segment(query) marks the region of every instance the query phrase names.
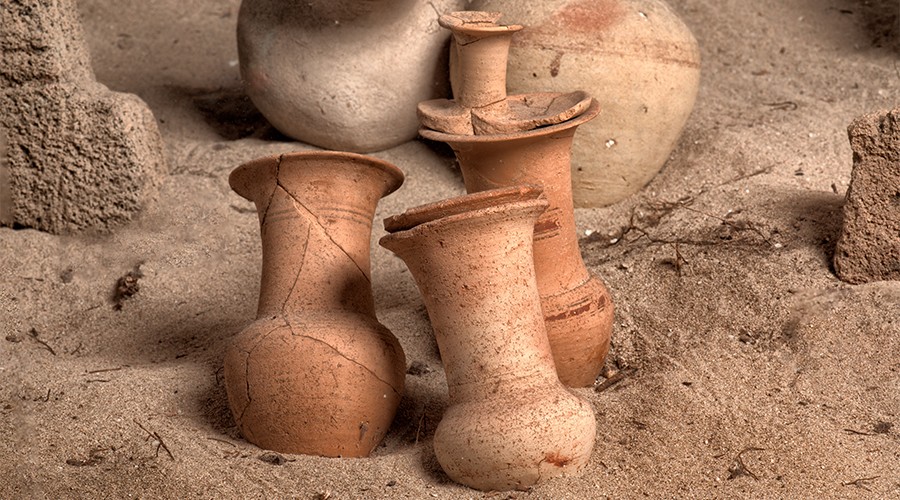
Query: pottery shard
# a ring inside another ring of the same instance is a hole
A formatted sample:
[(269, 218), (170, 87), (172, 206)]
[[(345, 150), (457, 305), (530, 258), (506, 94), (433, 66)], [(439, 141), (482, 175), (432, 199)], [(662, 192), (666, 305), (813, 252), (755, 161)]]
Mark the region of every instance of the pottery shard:
[(852, 122), (848, 129), (848, 133), (853, 154), (853, 166), (850, 185), (843, 211), (844, 215), (842, 233), (836, 247), (834, 263), (838, 275), (844, 282), (859, 283), (882, 280), (900, 280), (900, 107), (893, 110), (863, 115)]
[(113, 92), (95, 81), (81, 27), (73, 1), (10, 0), (1, 3), (0, 62), (0, 225), (28, 227), (55, 233), (65, 233), (88, 229), (105, 230), (129, 220), (153, 198), (166, 169), (161, 140), (154, 117), (144, 102), (134, 95)]

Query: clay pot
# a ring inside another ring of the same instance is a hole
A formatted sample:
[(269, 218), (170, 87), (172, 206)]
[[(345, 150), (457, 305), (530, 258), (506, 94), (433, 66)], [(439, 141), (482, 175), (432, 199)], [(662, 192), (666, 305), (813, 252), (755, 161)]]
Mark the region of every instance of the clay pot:
[(386, 0), (327, 1), (243, 0), (239, 13), (237, 34), (241, 74), (247, 93), (261, 113), (282, 133), (304, 142), (328, 149), (368, 152), (389, 148), (414, 138), (416, 134), (415, 108), (418, 101), (447, 95), (446, 49), (448, 34), (438, 26), (436, 11), (459, 10), (466, 0), (436, 0), (431, 2)]
[(246, 163), (233, 171), (228, 182), (239, 195), (255, 203), (259, 214), (263, 260), (257, 320), (236, 336), (225, 355), (224, 374), (230, 408), (245, 439), (261, 447), (287, 453), (350, 457), (367, 456), (386, 434), (401, 398), (405, 373), (405, 356), (395, 337), (376, 320), (370, 282), (370, 240), (372, 219), (379, 199), (397, 189), (404, 179), (400, 170), (387, 162), (351, 153), (310, 152), (269, 156)]
[(467, 108), (476, 108), (493, 104), (506, 99), (507, 95), (506, 80), (506, 70), (509, 47), (513, 33), (523, 28), (518, 25), (500, 25), (496, 22), (502, 16), (498, 13), (464, 11), (443, 15), (438, 19), (441, 26), (450, 30), (452, 34), (450, 58), (450, 79), (455, 103)]
[(509, 46), (513, 34), (523, 28), (518, 25), (503, 25), (498, 23), (503, 14), (494, 12), (464, 11), (441, 15), (439, 24), (452, 31), (450, 66), (454, 100), (436, 99), (418, 103), (417, 114), (423, 127), (450, 134), (477, 135), (500, 134), (531, 130), (538, 127), (559, 123), (585, 112), (591, 101), (590, 96), (580, 91), (568, 93), (535, 93), (524, 95), (507, 96), (506, 69)]
[(419, 207), (385, 220), (385, 228), (391, 233), (379, 242), (406, 262), (422, 294), (434, 331), (447, 378), (450, 404), (435, 432), (434, 449), (438, 461), (452, 480), (480, 490), (522, 489), (551, 477), (577, 473), (589, 460), (595, 437), (595, 417), (589, 404), (568, 391), (557, 379), (546, 335), (533, 264), (532, 241), (536, 218), (548, 205), (536, 187), (518, 187), (478, 193)]
[(626, 198), (646, 185), (664, 165), (676, 144), (695, 102), (700, 78), (700, 51), (691, 31), (662, 0), (545, 0), (537, 3), (506, 0), (475, 0), (470, 8), (503, 11), (505, 20), (525, 25), (514, 37), (510, 49), (507, 81), (509, 93), (582, 90), (600, 100), (604, 118), (584, 126), (575, 140), (573, 148), (574, 205), (581, 207), (604, 206)]
[(550, 207), (538, 218), (534, 232), (534, 265), (549, 339), (560, 380), (566, 385), (580, 387), (592, 385), (599, 374), (608, 351), (613, 321), (613, 305), (608, 291), (598, 277), (588, 272), (583, 262), (577, 240), (572, 199), (570, 169), (570, 150), (577, 127), (596, 117), (600, 111), (597, 103), (593, 102), (583, 114), (562, 123), (519, 133), (490, 135), (465, 135), (447, 134), (427, 129), (419, 130), (422, 137), (448, 143), (455, 151), (468, 193), (525, 183), (542, 186)]

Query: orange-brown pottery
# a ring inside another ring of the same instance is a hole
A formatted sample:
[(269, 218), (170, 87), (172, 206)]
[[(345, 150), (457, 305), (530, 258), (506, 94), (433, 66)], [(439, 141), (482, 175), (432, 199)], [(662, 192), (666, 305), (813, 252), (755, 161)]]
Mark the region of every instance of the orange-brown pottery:
[(310, 152), (269, 156), (246, 163), (233, 171), (229, 180), (232, 189), (257, 205), (262, 241), (262, 277), (257, 319), (236, 337), (225, 355), (224, 372), (229, 405), (245, 439), (261, 447), (287, 453), (350, 457), (367, 456), (386, 434), (402, 395), (406, 358), (396, 338), (376, 320), (370, 281), (370, 240), (372, 219), (379, 199), (398, 189), (404, 178), (399, 168), (378, 159), (350, 153)]
[(462, 11), (442, 15), (439, 19), (440, 26), (451, 30), (452, 34), (450, 58), (450, 80), (455, 102), (466, 108), (478, 108), (502, 101), (507, 97), (506, 80), (506, 71), (509, 48), (513, 34), (523, 28), (518, 25), (500, 25), (496, 22), (502, 16), (498, 13), (471, 11)]
[(549, 206), (536, 222), (534, 237), (534, 263), (548, 335), (560, 380), (567, 385), (575, 387), (591, 386), (601, 370), (608, 351), (613, 322), (613, 306), (609, 292), (599, 278), (588, 271), (584, 265), (578, 244), (575, 225), (570, 172), (570, 149), (577, 127), (597, 116), (600, 110), (595, 100), (583, 113), (562, 123), (510, 134), (476, 135), (447, 134), (424, 128), (419, 131), (424, 138), (448, 143), (455, 151), (469, 193), (522, 184), (535, 184), (543, 187)]
[(434, 330), (447, 378), (450, 404), (435, 432), (434, 443), (435, 457), (452, 480), (484, 491), (526, 488), (552, 477), (578, 473), (588, 461), (595, 441), (596, 421), (590, 404), (568, 391), (557, 378), (547, 337), (535, 275), (532, 248), (536, 218), (549, 206), (536, 186), (523, 186), (476, 193), (415, 208), (385, 221), (385, 228), (391, 233), (379, 242), (406, 262), (422, 294)]

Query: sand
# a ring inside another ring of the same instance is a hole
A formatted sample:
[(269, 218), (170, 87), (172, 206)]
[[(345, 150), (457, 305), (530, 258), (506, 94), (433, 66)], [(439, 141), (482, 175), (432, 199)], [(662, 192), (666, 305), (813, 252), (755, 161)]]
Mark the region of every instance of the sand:
[[(393, 428), (371, 458), (347, 460), (288, 455), (266, 462), (264, 451), (242, 440), (228, 410), (220, 369), (228, 340), (254, 318), (261, 256), (253, 206), (230, 191), (226, 176), (239, 163), (269, 153), (310, 148), (272, 132), (241, 96), (234, 36), (238, 1), (110, 2), (83, 0), (80, 4), (98, 78), (115, 90), (134, 92), (146, 100), (159, 120), (172, 170), (156, 205), (133, 223), (111, 234), (57, 237), (30, 230), (0, 230), (0, 498), (82, 497), (515, 498), (879, 498), (900, 497), (900, 282), (847, 285), (837, 280), (830, 265), (852, 162), (845, 128), (856, 115), (900, 104), (900, 62), (896, 45), (897, 4), (893, 1), (671, 0), (702, 45), (703, 73), (700, 95), (681, 141), (663, 171), (642, 192), (612, 207), (576, 211), (584, 260), (607, 282), (617, 307), (610, 366), (632, 374), (607, 391), (577, 390), (594, 405), (598, 420), (597, 448), (583, 475), (550, 481), (528, 492), (489, 495), (451, 483), (437, 465), (430, 443), (446, 402), (445, 380), (421, 299), (402, 261), (377, 246), (373, 250), (373, 280), (379, 317), (399, 338), (410, 362), (422, 362), (433, 371), (407, 377), (407, 392)], [(464, 192), (447, 150), (415, 141), (375, 155), (395, 163), (408, 174), (405, 186), (380, 204), (376, 221), (414, 205)], [(111, 298), (117, 279), (137, 267), (139, 291), (115, 310)], [(377, 222), (372, 245), (384, 233)]]

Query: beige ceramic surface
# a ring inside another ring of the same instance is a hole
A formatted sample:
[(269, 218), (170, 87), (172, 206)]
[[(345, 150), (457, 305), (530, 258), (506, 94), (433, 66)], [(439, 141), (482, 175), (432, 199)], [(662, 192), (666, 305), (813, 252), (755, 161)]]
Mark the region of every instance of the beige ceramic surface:
[(661, 169), (677, 142), (694, 104), (700, 78), (700, 55), (697, 43), (689, 29), (663, 0), (548, 0), (537, 2), (506, 0), (475, 0), (469, 8), (502, 11), (506, 22), (523, 24), (525, 28), (514, 37), (510, 49), (507, 82), (510, 93), (583, 90), (597, 99), (603, 109), (603, 117), (583, 127), (573, 145), (573, 177), (575, 205), (581, 207), (603, 206), (619, 201), (639, 190)]
[(371, 153), (415, 138), (417, 126), (415, 111), (417, 102), (447, 95), (446, 47), (449, 34), (437, 25), (438, 12), (457, 10), (465, 4), (465, 0), (438, 0), (431, 2), (389, 0), (292, 2), (281, 0), (245, 0), (241, 6), (238, 28), (238, 44), (242, 76), (246, 90), (256, 106), (276, 128), (286, 135), (323, 148)]
[(550, 207), (537, 219), (534, 236), (535, 269), (550, 341), (560, 379), (567, 385), (579, 387), (592, 385), (600, 371), (608, 351), (613, 322), (613, 305), (608, 291), (599, 279), (585, 268), (578, 244), (573, 212), (570, 173), (570, 148), (577, 128), (597, 116), (601, 110), (595, 101), (584, 113), (563, 123), (520, 133), (483, 136), (451, 135), (424, 129), (419, 132), (425, 138), (448, 143), (456, 154), (469, 193), (522, 184), (535, 184), (543, 187)]
[(370, 282), (369, 237), (377, 200), (397, 189), (404, 179), (399, 169), (383, 161), (348, 153), (315, 152), (268, 156), (246, 163), (232, 172), (229, 181), (234, 191), (257, 204), (263, 248), (262, 281), (257, 320), (236, 336), (225, 357), (224, 372), (229, 404), (244, 437), (260, 447), (283, 452), (333, 456), (366, 456), (380, 442), (390, 426), (403, 390), (405, 365), (403, 352), (395, 337), (376, 320)]
[(526, 488), (553, 477), (578, 473), (590, 457), (597, 428), (592, 408), (585, 401), (569, 392), (557, 379), (546, 333), (534, 271), (532, 245), (535, 220), (549, 206), (536, 187), (517, 187), (469, 195), (420, 207), (384, 223), (391, 233), (380, 242), (406, 262), (422, 294), (434, 330), (447, 378), (450, 404), (436, 430), (433, 445), (438, 462), (451, 479), (484, 491)]

